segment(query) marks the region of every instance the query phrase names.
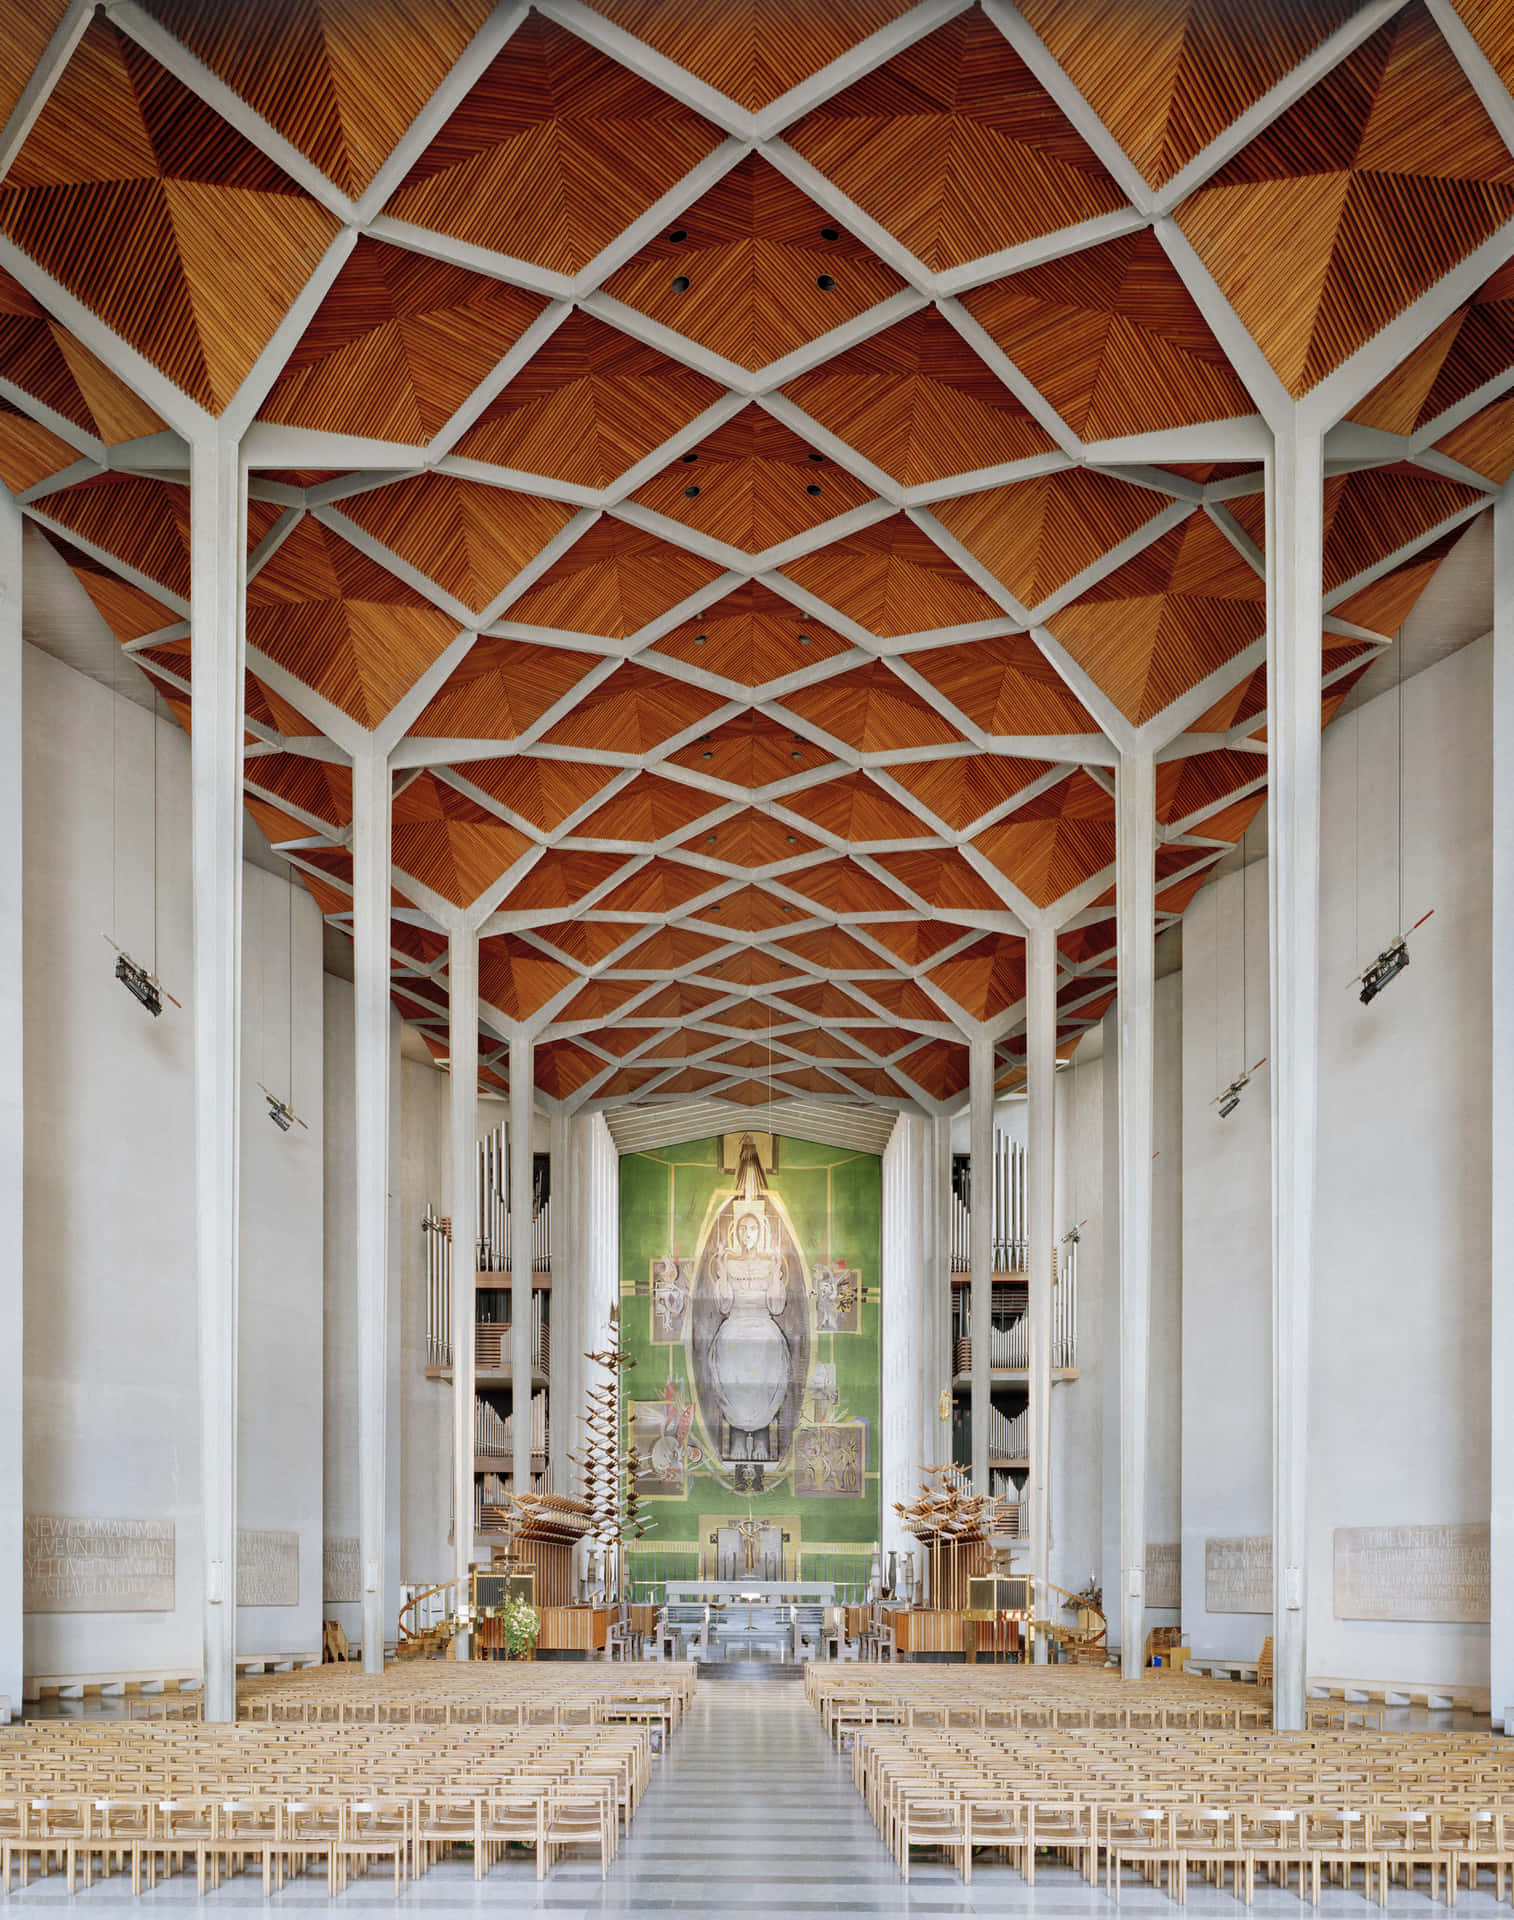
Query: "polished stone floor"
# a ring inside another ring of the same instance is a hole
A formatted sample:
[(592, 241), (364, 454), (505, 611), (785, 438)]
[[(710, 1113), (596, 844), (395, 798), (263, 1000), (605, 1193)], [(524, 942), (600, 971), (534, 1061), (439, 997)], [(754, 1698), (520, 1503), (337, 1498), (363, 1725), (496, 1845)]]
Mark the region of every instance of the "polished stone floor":
[[(565, 1859), (539, 1884), (529, 1859), (499, 1865), (479, 1884), (463, 1862), (438, 1865), (397, 1903), (407, 1911), (456, 1914), (502, 1907), (552, 1915), (643, 1914), (739, 1920), (836, 1920), (837, 1916), (1017, 1915), (1029, 1920), (1113, 1916), (1115, 1904), (1065, 1868), (1040, 1870), (1033, 1890), (1007, 1867), (978, 1863), (968, 1888), (947, 1865), (918, 1857), (906, 1887), (850, 1783), (850, 1762), (832, 1753), (798, 1683), (724, 1681), (704, 1683), (603, 1883), (597, 1865)], [(79, 1907), (104, 1920), (125, 1920), (126, 1913), (196, 1904), (193, 1879), (181, 1876), (135, 1902), (116, 1879), (68, 1899), (57, 1877), (10, 1896), (10, 1909)], [(1241, 1920), (1245, 1909), (1230, 1896), (1206, 1893), (1194, 1884), (1185, 1910), (1192, 1920)], [(339, 1896), (338, 1909), (383, 1912), (396, 1906), (389, 1884), (377, 1876)], [(269, 1904), (293, 1912), (332, 1909), (320, 1882), (286, 1886)], [(210, 1908), (263, 1904), (260, 1880), (244, 1874), (208, 1898)], [(1127, 1890), (1120, 1909), (1143, 1917), (1178, 1913), (1165, 1895), (1142, 1886)], [(1261, 1887), (1254, 1908), (1259, 1915), (1307, 1915), (1295, 1895)], [(1325, 1892), (1325, 1913), (1373, 1913), (1360, 1895)], [(1444, 1911), (1422, 1893), (1393, 1892), (1390, 1912)], [(1496, 1910), (1490, 1894), (1461, 1894), (1457, 1910), (1472, 1915)]]

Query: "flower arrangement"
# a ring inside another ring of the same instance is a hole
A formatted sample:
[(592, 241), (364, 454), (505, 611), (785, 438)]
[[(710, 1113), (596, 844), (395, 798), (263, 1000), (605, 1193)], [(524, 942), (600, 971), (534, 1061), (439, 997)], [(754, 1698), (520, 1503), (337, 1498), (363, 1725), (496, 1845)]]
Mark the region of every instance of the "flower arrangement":
[(533, 1654), (540, 1631), (540, 1615), (523, 1596), (517, 1595), (510, 1599), (498, 1615), (504, 1648), (509, 1658), (526, 1658)]

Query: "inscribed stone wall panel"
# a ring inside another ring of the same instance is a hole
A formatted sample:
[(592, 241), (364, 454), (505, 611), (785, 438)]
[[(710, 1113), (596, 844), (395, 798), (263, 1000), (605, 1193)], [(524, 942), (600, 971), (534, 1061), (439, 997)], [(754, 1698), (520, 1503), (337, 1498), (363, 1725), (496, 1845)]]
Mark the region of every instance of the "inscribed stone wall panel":
[(1490, 1532), (1486, 1523), (1409, 1525), (1335, 1529), (1333, 1537), (1334, 1608), (1336, 1619), (1487, 1624), (1490, 1619)]
[(175, 1530), (173, 1521), (26, 1515), (24, 1528), (23, 1607), (29, 1613), (171, 1612), (175, 1603)]

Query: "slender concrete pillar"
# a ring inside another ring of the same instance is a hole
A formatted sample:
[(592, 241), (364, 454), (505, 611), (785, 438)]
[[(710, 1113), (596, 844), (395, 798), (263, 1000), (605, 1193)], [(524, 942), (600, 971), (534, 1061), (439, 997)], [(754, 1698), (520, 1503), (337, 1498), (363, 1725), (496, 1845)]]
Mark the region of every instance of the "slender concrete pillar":
[(1514, 1185), (1507, 1176), (1514, 1165), (1514, 985), (1509, 958), (1514, 952), (1514, 500), (1506, 490), (1494, 506), (1492, 890), (1492, 1022), (1490, 1051), (1492, 1203), (1491, 1241), (1490, 1670), (1491, 1710), (1494, 1725), (1514, 1732)]
[(549, 1299), (551, 1330), (551, 1390), (549, 1400), (549, 1485), (553, 1494), (571, 1496), (571, 1411), (574, 1393), (575, 1322), (578, 1292), (578, 1277), (573, 1247), (572, 1154), (571, 1122), (560, 1108), (551, 1115), (550, 1131), (551, 1287)]
[(1272, 1124), (1274, 1725), (1297, 1730), (1305, 1724), (1307, 1603), (1307, 1422), (1317, 1174), (1319, 875), (1323, 485), (1322, 443), (1319, 437), (1280, 433), (1276, 439), (1268, 493), (1268, 789)]
[[(1027, 934), (1027, 1114), (1029, 1382), (1031, 1568), (1040, 1618), (1057, 1618), (1049, 1593), (1051, 1410), (1051, 1328), (1054, 1261), (1056, 996), (1056, 936), (1053, 928), (1032, 927)], [(1036, 1635), (1035, 1663), (1044, 1664), (1050, 1651), (1044, 1635)]]
[(512, 1337), (510, 1342), (513, 1424), (513, 1489), (518, 1496), (531, 1490), (532, 1423), (531, 1418), (532, 1380), (531, 1330), (532, 1326), (532, 1129), (534, 1106), (534, 1044), (528, 1035), (516, 1033), (510, 1041), (509, 1154)]
[(233, 1721), (236, 1715), (237, 1351), (239, 1260), (239, 1135), (244, 657), (245, 480), (237, 442), (213, 437), (191, 447), (191, 608), (194, 722), (191, 747), (195, 1066), (195, 1191), (203, 1557), (204, 1713), (208, 1721)]
[[(390, 1057), (391, 777), (385, 754), (368, 751), (353, 766), (354, 817), (352, 847), (354, 872), (356, 1163), (355, 1257), (358, 1301), (359, 1533), (362, 1576), (362, 1643), (364, 1672), (381, 1674), (389, 1622), (385, 1615), (387, 1391)], [(454, 1299), (459, 1281), (454, 1248)]]
[(928, 1401), (933, 1400), (930, 1307), (924, 1258), (923, 1214), (929, 1202), (926, 1147), (930, 1121), (918, 1114), (900, 1114), (882, 1158), (882, 1341), (881, 1370), (884, 1429), (882, 1436), (883, 1551), (911, 1552), (915, 1544), (896, 1513), (896, 1504), (912, 1501), (919, 1491), (922, 1466), (930, 1462), (922, 1452)]
[(994, 1082), (994, 1051), (991, 1039), (981, 1031), (970, 1041), (970, 1144), (971, 1370), (970, 1393), (973, 1491), (987, 1495), (991, 1485), (989, 1462), (990, 1363), (989, 1355), (994, 1260), (993, 1237), (994, 1135), (993, 1120)]
[[(451, 1335), (453, 1369), (454, 1569), (460, 1606), (469, 1599), (466, 1586), (474, 1550), (473, 1512), (474, 1474), (476, 1223), (478, 1216), (477, 1175), (478, 940), (475, 928), (455, 928), (449, 936), (449, 1070), (450, 1088), (449, 1170), (452, 1274)], [(458, 1635), (457, 1658), (468, 1658), (468, 1635)]]
[(1154, 1060), (1155, 768), (1150, 753), (1122, 755), (1117, 774), (1117, 924), (1119, 1057), (1120, 1345), (1121, 1666), (1125, 1678), (1139, 1678), (1144, 1671), (1147, 1436), (1153, 1200)]
[(24, 1282), (23, 1201), (24, 1095), (23, 1058), (23, 761), (22, 518), (8, 492), (0, 486), (0, 942), (9, 959), (0, 983), (0, 1230), (0, 1486), (0, 1720), (20, 1712), (24, 1661), (23, 1630), (23, 1304)]

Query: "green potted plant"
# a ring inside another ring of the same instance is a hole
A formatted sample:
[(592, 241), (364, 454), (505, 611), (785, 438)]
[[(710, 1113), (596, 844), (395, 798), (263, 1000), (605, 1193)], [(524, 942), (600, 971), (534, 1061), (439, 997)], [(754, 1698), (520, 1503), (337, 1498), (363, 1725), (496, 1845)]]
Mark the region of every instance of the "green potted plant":
[(511, 1598), (499, 1614), (502, 1641), (507, 1657), (512, 1659), (533, 1657), (540, 1630), (540, 1615), (523, 1597), (518, 1595)]

